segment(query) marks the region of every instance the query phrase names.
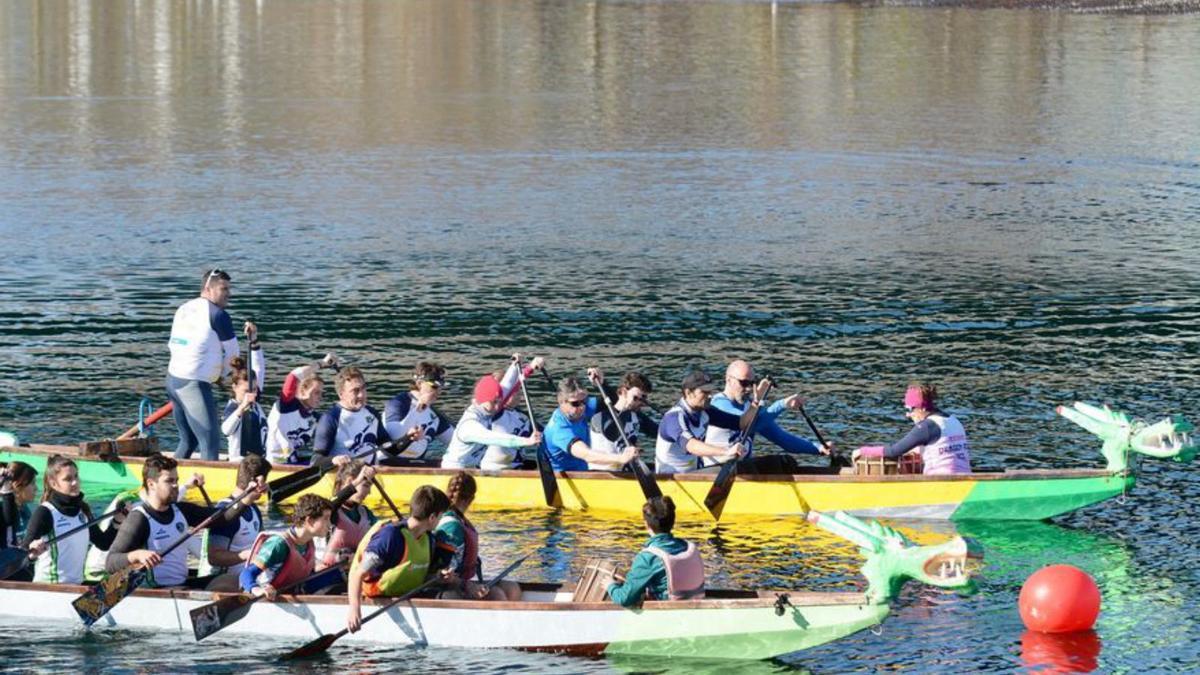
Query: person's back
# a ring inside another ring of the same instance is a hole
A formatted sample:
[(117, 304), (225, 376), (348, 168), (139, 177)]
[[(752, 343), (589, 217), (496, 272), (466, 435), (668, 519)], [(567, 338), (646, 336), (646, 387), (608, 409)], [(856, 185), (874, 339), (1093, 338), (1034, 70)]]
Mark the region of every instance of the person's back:
[(695, 544), (676, 537), (672, 533), (675, 516), (675, 505), (669, 496), (648, 500), (643, 507), (643, 517), (651, 537), (635, 558), (623, 582), (610, 584), (607, 590), (609, 597), (618, 605), (632, 607), (641, 603), (643, 599), (660, 600), (700, 599), (704, 597), (704, 572), (702, 559)]

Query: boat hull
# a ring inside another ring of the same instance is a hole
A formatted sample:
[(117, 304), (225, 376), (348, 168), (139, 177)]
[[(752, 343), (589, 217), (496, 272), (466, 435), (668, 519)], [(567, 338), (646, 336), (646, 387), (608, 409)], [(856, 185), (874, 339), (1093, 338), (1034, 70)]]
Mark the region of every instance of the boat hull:
[[(546, 590), (526, 590), (530, 602), (475, 602), (419, 599), (403, 603), (342, 640), (349, 642), (468, 648), (506, 648), (593, 656), (611, 654), (718, 659), (768, 659), (830, 642), (880, 623), (889, 611), (887, 605), (872, 605), (859, 593), (790, 593), (790, 604), (781, 615), (775, 612), (775, 596), (672, 602), (650, 602), (640, 609), (624, 609), (609, 603), (570, 603), (570, 593), (545, 584)], [(271, 636), (299, 644), (345, 627), (346, 601), (345, 597), (304, 596), (277, 603), (256, 602), (243, 619), (221, 631), (222, 636), (252, 635)], [(219, 597), (212, 593), (162, 590), (139, 590), (115, 607), (95, 627), (171, 631), (193, 636), (189, 611)], [(0, 615), (77, 625), (80, 621), (69, 603), (86, 588), (0, 581)], [(365, 601), (362, 614), (371, 612), (371, 601)]]
[[(813, 510), (828, 512), (845, 511), (859, 516), (914, 519), (955, 520), (1044, 520), (1123, 494), (1134, 486), (1133, 473), (1113, 473), (1097, 469), (1068, 469), (982, 473), (958, 476), (888, 475), (865, 476), (822, 473), (790, 475), (739, 475), (721, 517), (798, 515)], [(633, 474), (602, 472), (560, 472), (558, 480), (564, 509), (601, 514), (639, 513), (644, 498)], [(545, 507), (542, 488), (537, 471), (475, 472), (479, 486), (475, 508), (518, 508)], [(111, 491), (136, 487), (140, 479), (141, 459), (129, 458), (109, 462), (93, 458), (77, 458), (85, 489)], [(657, 477), (662, 492), (673, 497), (680, 514), (709, 514), (703, 502), (714, 477), (710, 472)], [(422, 484), (444, 485), (454, 470), (384, 467), (377, 476), (395, 499), (403, 500)], [(235, 492), (236, 463), (186, 460), (181, 463), (180, 474), (203, 473), (210, 495)], [(25, 461), (42, 470), (49, 453), (75, 451), (66, 445), (0, 449), (0, 461)], [(330, 476), (307, 491), (327, 495), (333, 490)], [(271, 474), (274, 479), (297, 467), (277, 467)], [(379, 501), (370, 505), (381, 508), (385, 505)]]

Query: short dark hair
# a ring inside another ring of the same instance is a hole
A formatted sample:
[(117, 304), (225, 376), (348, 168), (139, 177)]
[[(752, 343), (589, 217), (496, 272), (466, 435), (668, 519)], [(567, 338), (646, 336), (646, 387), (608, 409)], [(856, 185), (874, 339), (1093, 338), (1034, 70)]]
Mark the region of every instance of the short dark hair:
[(239, 465), (236, 480), (236, 486), (240, 489), (245, 489), (253, 479), (260, 477), (265, 479), (272, 467), (271, 465), (263, 456), (255, 454), (247, 454), (242, 459)]
[(144, 460), (142, 468), (142, 486), (144, 487), (155, 480), (163, 473), (177, 469), (178, 464), (175, 459), (159, 453), (153, 453)]
[(675, 521), (675, 505), (670, 495), (648, 499), (644, 505), (642, 511), (645, 522), (650, 529), (656, 534), (670, 532), (673, 528)]
[(357, 379), (363, 382), (365, 387), (366, 381), (365, 377), (360, 369), (354, 366), (340, 368), (335, 378), (335, 389), (339, 394), (342, 390), (343, 386), (350, 380)]
[(430, 381), (439, 383), (444, 383), (445, 377), (445, 367), (433, 362), (422, 361), (415, 367), (413, 375), (413, 381), (411, 387), (414, 392), (419, 389), (421, 382)]
[(326, 512), (332, 515), (333, 509), (333, 503), (328, 499), (319, 495), (309, 493), (301, 496), (296, 505), (293, 514), (292, 521), (294, 525), (302, 525), (307, 519), (319, 517)]
[(628, 390), (634, 388), (638, 388), (647, 394), (651, 393), (653, 389), (651, 382), (646, 376), (639, 372), (632, 371), (625, 374), (622, 378), (619, 385), (620, 389)]
[(450, 503), (446, 494), (436, 487), (429, 485), (422, 485), (415, 490), (410, 501), (410, 515), (419, 520), (423, 520), (435, 515), (439, 515), (450, 509)]

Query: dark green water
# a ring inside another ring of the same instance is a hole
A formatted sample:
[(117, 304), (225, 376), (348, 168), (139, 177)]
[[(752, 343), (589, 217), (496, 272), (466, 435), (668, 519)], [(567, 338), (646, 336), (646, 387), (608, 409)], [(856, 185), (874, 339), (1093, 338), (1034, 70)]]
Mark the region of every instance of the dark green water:
[[(651, 375), (662, 408), (687, 365), (719, 369), (741, 356), (807, 396), (814, 420), (842, 447), (885, 441), (905, 430), (899, 396), (911, 376), (933, 380), (970, 432), (977, 467), (1097, 466), (1099, 443), (1052, 412), (1056, 403), (1103, 402), (1146, 418), (1179, 413), (1198, 419), (1200, 232), (1200, 25), (1194, 18), (1087, 16), (1056, 12), (747, 3), (437, 2), (56, 2), (0, 4), (0, 233), (9, 264), (0, 267), (0, 423), (29, 441), (69, 443), (116, 434), (132, 423), (141, 395), (162, 403), (170, 316), (212, 264), (234, 274), (232, 315), (260, 323), (272, 391), (286, 370), (332, 350), (364, 367), (377, 405), (402, 388), (415, 361), (436, 358), (451, 369), (442, 408), (456, 418), (478, 373), (500, 366), (513, 350), (546, 356), (555, 375), (637, 367)], [(1103, 593), (1100, 670), (1193, 671), (1200, 665), (1200, 632), (1190, 609), (1199, 596), (1195, 467), (1149, 463), (1133, 495), (1046, 524), (962, 526), (988, 549), (980, 593), (967, 598), (911, 587), (884, 628), (763, 666), (833, 672), (894, 668), (953, 671), (1024, 669), (1016, 596), (1025, 576), (1047, 562), (1075, 563), (1096, 575)], [(261, 670), (253, 643), (228, 640), (194, 650), (174, 637), (131, 634), (79, 636), (63, 628), (0, 624), (0, 669)], [(724, 585), (833, 588), (853, 585), (853, 552), (795, 523), (684, 526), (704, 547), (709, 573)], [(565, 579), (595, 552), (626, 558), (640, 545), (640, 527), (569, 516), (495, 511), (481, 520), (496, 559), (530, 549), (540, 553), (519, 579)], [(317, 669), (527, 670), (666, 669), (671, 665), (583, 661), (507, 653), (341, 650)], [(52, 646), (31, 656), (16, 632)], [(548, 414), (553, 400), (542, 391), (533, 402)]]

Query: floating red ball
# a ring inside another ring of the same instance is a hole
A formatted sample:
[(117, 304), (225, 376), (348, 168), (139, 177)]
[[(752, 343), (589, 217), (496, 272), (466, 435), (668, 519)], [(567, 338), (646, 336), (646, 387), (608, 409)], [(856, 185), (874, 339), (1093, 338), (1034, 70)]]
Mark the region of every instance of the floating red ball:
[(1041, 569), (1029, 576), (1021, 590), (1019, 598), (1019, 610), (1022, 621), (1028, 629), (1048, 633), (1061, 633), (1088, 630), (1093, 627), (1100, 610), (1101, 598), (1098, 587), (1090, 575), (1072, 565), (1053, 565)]

